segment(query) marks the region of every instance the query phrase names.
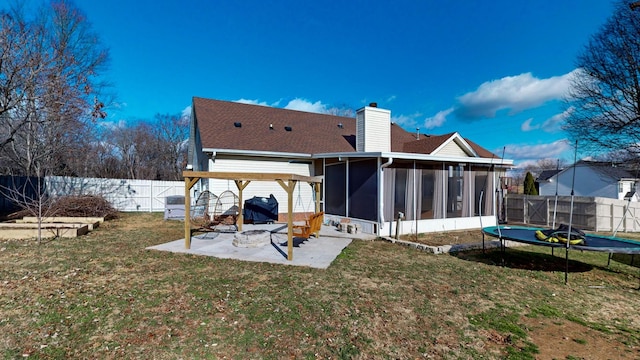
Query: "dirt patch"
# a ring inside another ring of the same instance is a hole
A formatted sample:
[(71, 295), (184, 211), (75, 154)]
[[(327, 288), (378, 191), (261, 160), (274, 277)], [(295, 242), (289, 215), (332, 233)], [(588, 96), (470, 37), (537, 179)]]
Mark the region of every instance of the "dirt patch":
[(523, 318), (523, 322), (529, 329), (529, 335), (533, 343), (537, 345), (539, 352), (536, 359), (564, 359), (568, 358), (579, 359), (640, 359), (640, 351), (636, 348), (630, 348), (615, 337), (579, 324), (565, 320), (542, 318)]
[[(453, 245), (466, 244), (476, 244), (482, 242), (482, 234), (481, 230), (463, 230), (459, 231), (438, 232), (430, 233), (425, 233), (405, 235), (400, 237), (401, 240), (409, 241), (426, 245), (431, 246)], [(489, 237), (486, 241), (492, 240)]]

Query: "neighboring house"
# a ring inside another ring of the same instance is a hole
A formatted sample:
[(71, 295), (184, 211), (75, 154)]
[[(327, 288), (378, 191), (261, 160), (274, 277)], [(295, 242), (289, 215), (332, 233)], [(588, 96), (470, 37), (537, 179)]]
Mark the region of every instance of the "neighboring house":
[[(502, 159), (457, 133), (434, 135), (410, 133), (391, 121), (391, 112), (371, 104), (357, 111), (356, 118), (350, 118), (193, 97), (188, 168), (198, 171), (236, 172), (292, 173), (308, 176), (323, 176), (321, 202), (326, 220), (349, 221), (360, 224), (362, 231), (379, 234), (394, 234), (398, 216), (402, 215), (400, 233), (424, 232), (475, 228), (496, 224), (497, 193), (496, 184), (513, 162)], [(279, 203), (279, 213), (286, 213), (287, 195), (277, 183), (260, 182), (250, 184), (243, 192), (243, 198), (274, 195)], [(300, 183), (296, 189), (293, 213), (314, 212), (311, 187)], [(203, 179), (199, 185), (200, 191), (207, 190), (217, 194), (225, 190), (237, 191), (233, 181), (210, 179)]]
[[(553, 177), (561, 171), (561, 169), (555, 169), (553, 170), (543, 170), (538, 176), (535, 180), (535, 185), (539, 195), (543, 195), (541, 193), (541, 187), (543, 186), (547, 187), (546, 183), (547, 184), (551, 182)], [(554, 187), (554, 191), (553, 195), (555, 195), (555, 181), (552, 186)]]
[(638, 178), (634, 171), (624, 166), (624, 164), (615, 164), (611, 162), (607, 162), (580, 160), (575, 164), (562, 170), (545, 181), (540, 183), (540, 195), (555, 195), (557, 186), (557, 194), (561, 196), (570, 196), (573, 188), (574, 196), (600, 197), (626, 200), (637, 201), (636, 189), (636, 185)]

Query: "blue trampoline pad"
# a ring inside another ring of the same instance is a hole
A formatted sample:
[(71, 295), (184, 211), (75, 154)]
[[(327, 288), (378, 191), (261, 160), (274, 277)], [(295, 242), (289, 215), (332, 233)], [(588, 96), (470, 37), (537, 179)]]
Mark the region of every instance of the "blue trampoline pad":
[[(628, 239), (590, 234), (586, 234), (584, 240), (584, 244), (568, 246), (572, 249), (590, 251), (598, 251), (603, 252), (633, 254), (640, 253), (640, 242)], [(562, 248), (566, 248), (566, 244), (562, 243), (554, 243), (538, 240), (535, 235), (536, 230), (546, 230), (545, 228), (516, 226), (494, 226), (492, 227), (486, 227), (482, 229), (483, 233), (489, 236), (534, 245)]]

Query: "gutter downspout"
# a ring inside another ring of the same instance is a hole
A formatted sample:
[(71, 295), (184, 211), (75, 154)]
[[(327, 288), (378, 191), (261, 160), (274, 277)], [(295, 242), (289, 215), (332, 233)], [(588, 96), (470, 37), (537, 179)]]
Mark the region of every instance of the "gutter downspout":
[(389, 166), (393, 163), (393, 158), (389, 156), (388, 161), (380, 165), (379, 178), (379, 216), (379, 228), (378, 235), (380, 235), (380, 231), (384, 226), (384, 221), (385, 223), (383, 208), (384, 210), (384, 182), (383, 169)]

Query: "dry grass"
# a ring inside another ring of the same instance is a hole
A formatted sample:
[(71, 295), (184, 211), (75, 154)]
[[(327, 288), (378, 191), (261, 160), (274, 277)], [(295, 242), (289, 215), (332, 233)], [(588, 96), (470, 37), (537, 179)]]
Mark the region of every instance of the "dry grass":
[(28, 356), (35, 358), (231, 358), (313, 358), (455, 358), (466, 359), (489, 358), (640, 358), (640, 319), (635, 315), (639, 307), (638, 270), (615, 262), (610, 270), (606, 268), (606, 254), (571, 253), (569, 285), (563, 284), (564, 253), (551, 256), (547, 248), (523, 247), (506, 251), (504, 267), (500, 252), (466, 252), (455, 255), (434, 255), (381, 241), (367, 242), (355, 241), (325, 270), (239, 261), (144, 250), (144, 247), (182, 238), (182, 222), (162, 221), (162, 214), (126, 214), (82, 238), (56, 240), (39, 246), (33, 241), (8, 241), (0, 243), (0, 353), (5, 358)]

